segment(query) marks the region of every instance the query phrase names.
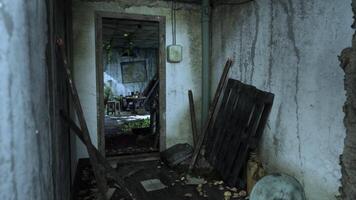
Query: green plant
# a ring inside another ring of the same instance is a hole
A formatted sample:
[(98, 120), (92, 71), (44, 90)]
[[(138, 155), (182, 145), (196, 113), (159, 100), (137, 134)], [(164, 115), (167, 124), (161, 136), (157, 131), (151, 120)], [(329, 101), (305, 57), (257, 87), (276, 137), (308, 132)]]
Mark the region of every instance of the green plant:
[(113, 53), (112, 50), (113, 52), (112, 48), (113, 50), (112, 45), (113, 39), (109, 39), (111, 40), (107, 41), (103, 44), (103, 48), (106, 53), (107, 62), (110, 63), (112, 62)]
[(122, 131), (124, 132), (128, 132), (135, 128), (146, 128), (150, 127), (150, 119), (148, 118), (144, 118), (146, 119), (143, 119), (132, 121), (125, 123), (122, 127)]
[(110, 100), (112, 100), (113, 96), (113, 93), (111, 87), (106, 85), (105, 83), (104, 85), (104, 99), (106, 102)]

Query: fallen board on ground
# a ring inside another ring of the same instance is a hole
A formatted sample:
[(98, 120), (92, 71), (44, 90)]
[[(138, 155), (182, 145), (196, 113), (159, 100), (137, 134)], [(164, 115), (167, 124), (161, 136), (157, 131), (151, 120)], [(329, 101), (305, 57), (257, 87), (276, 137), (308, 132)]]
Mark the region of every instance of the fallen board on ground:
[(161, 153), (161, 157), (162, 159), (168, 166), (173, 167), (179, 164), (188, 159), (192, 156), (193, 150), (193, 149), (189, 144), (185, 143), (183, 144), (177, 144), (171, 147), (165, 151)]

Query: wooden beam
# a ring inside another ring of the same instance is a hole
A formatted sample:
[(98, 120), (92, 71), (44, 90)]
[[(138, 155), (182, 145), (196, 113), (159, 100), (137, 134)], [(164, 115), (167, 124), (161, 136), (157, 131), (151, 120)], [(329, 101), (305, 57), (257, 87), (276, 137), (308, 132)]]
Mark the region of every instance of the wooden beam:
[[(75, 111), (76, 111), (79, 123), (81, 127), (81, 133), (80, 137), (87, 149), (89, 157), (93, 170), (97, 183), (98, 188), (100, 192), (99, 193), (99, 199), (107, 200), (106, 196), (108, 189), (106, 175), (107, 173), (105, 168), (109, 169), (110, 172), (114, 170), (110, 166), (105, 166), (106, 162), (102, 159), (100, 159), (102, 162), (99, 161), (100, 154), (92, 143), (87, 125), (85, 120), (84, 115), (80, 101), (75, 84), (72, 78), (71, 72), (67, 61), (65, 51), (64, 40), (60, 38), (57, 41), (57, 45), (59, 49), (60, 56), (62, 57), (63, 63), (63, 67), (65, 71), (65, 76), (69, 87), (69, 91), (72, 97), (72, 101), (74, 106)], [(120, 180), (119, 177), (113, 177), (118, 179), (117, 182), (122, 188), (126, 188), (123, 181)], [(131, 193), (128, 194), (132, 195)]]
[(189, 171), (192, 171), (195, 166), (198, 157), (204, 142), (205, 138), (206, 135), (209, 129), (214, 116), (218, 101), (222, 93), (223, 89), (226, 84), (229, 71), (233, 63), (231, 59), (229, 58), (226, 63), (216, 91), (212, 104), (210, 106), (207, 120), (204, 126), (204, 128), (202, 134), (200, 134), (198, 142), (195, 148), (189, 168)]
[(189, 103), (190, 107), (191, 126), (192, 126), (193, 139), (194, 147), (195, 147), (198, 141), (198, 133), (197, 128), (196, 115), (194, 101), (193, 97), (193, 93), (190, 89), (188, 92)]
[[(96, 156), (98, 157), (98, 161), (105, 169), (107, 174), (118, 183), (121, 188), (122, 189), (126, 190), (126, 191), (134, 200), (133, 195), (128, 189), (124, 181), (117, 172), (113, 169), (109, 163), (96, 148), (94, 148)], [(84, 144), (85, 142), (84, 135), (83, 131), (79, 128), (73, 120), (71, 120), (69, 116), (62, 111), (61, 110), (60, 115), (62, 118), (69, 126), (79, 138)]]

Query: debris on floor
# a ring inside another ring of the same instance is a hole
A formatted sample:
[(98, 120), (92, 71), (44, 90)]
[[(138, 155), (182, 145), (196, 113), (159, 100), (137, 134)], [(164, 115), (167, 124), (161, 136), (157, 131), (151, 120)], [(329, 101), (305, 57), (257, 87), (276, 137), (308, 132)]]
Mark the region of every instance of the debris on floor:
[[(194, 147), (188, 144), (176, 144), (160, 154), (162, 161), (155, 161), (123, 164), (118, 163), (116, 170), (118, 177), (123, 177), (126, 185), (126, 190), (113, 190), (111, 200), (120, 200), (129, 199), (127, 191), (132, 191), (137, 200), (173, 200), (190, 199), (199, 200), (203, 199), (212, 200), (219, 200), (244, 199), (258, 180), (264, 176), (264, 170), (256, 155), (250, 152), (256, 149), (265, 127), (273, 104), (274, 94), (259, 90), (253, 86), (245, 84), (237, 80), (228, 79), (228, 71), (233, 61), (228, 60), (214, 99), (204, 131)], [(77, 200), (81, 200), (82, 194), (86, 194), (85, 199), (92, 198), (97, 190), (95, 180), (89, 178), (90, 170), (82, 173), (86, 179), (87, 188), (77, 192)], [(207, 161), (210, 165), (209, 174), (199, 175), (205, 170), (201, 168), (197, 169), (195, 164), (200, 161)], [(113, 188), (116, 184), (108, 183), (109, 187)]]
[[(207, 177), (201, 177), (193, 175), (188, 175), (185, 173), (186, 169), (173, 169), (159, 161), (147, 161), (145, 162), (120, 164), (116, 170), (123, 176), (129, 172), (127, 171), (135, 171), (135, 173), (125, 179), (129, 187), (130, 191), (134, 192), (137, 196), (136, 200), (223, 200), (225, 191), (230, 191), (232, 195), (230, 199), (235, 200), (243, 200), (246, 195), (238, 195), (240, 192), (246, 194), (244, 190), (236, 188), (232, 188), (227, 185), (220, 179), (214, 175)], [(81, 160), (81, 169), (78, 168), (78, 172), (79, 182), (75, 183), (78, 187), (74, 194), (74, 200), (96, 200), (96, 191), (97, 191), (95, 178), (88, 161), (85, 162)], [(110, 188), (117, 188), (113, 192), (111, 200), (131, 200), (119, 187), (115, 186), (115, 182), (109, 182), (108, 184)]]
[(171, 147), (165, 151), (161, 153), (161, 157), (162, 159), (168, 166), (173, 167), (174, 167), (181, 163), (190, 158), (193, 152), (193, 149), (189, 144), (185, 143), (183, 144), (177, 144)]
[(208, 182), (203, 178), (198, 177), (194, 177), (190, 175), (187, 175), (186, 178), (186, 184), (189, 185), (195, 185), (204, 184)]
[(159, 190), (166, 188), (168, 187), (162, 183), (159, 179), (148, 179), (150, 180), (141, 181), (141, 184), (147, 192), (149, 192)]

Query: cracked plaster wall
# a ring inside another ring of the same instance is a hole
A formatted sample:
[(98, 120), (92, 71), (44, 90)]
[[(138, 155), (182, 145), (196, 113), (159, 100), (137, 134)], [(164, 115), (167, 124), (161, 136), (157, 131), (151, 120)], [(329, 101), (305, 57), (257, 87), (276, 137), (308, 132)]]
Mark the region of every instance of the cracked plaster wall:
[(0, 70), (1, 74), (0, 83), (0, 193), (0, 199), (5, 200), (49, 200), (54, 199), (53, 193), (52, 162), (52, 154), (49, 106), (49, 98), (47, 80), (46, 52), (47, 36), (47, 22), (46, 5), (44, 1), (36, 0), (27, 1), (23, 0), (12, 1), (10, 0), (0, 0)]
[[(84, 111), (93, 143), (97, 146), (97, 108), (95, 64), (95, 30), (94, 15), (95, 11), (103, 11), (166, 16), (166, 45), (171, 44), (171, 32), (170, 3), (154, 0), (135, 0), (96, 1), (86, 0), (87, 1), (74, 0), (72, 10), (73, 10), (74, 72), (74, 76), (77, 87)], [(166, 113), (167, 147), (177, 143), (188, 142), (192, 143), (192, 136), (190, 124), (189, 105), (187, 92), (191, 88), (194, 93), (196, 112), (200, 114), (201, 100), (201, 32), (200, 7), (195, 5), (183, 4), (179, 4), (177, 14), (177, 43), (183, 45), (183, 62), (176, 64), (166, 63)], [(76, 141), (78, 158), (87, 156), (86, 150), (79, 140)], [(197, 120), (200, 121), (200, 115), (197, 115)]]
[(264, 90), (273, 92), (276, 96), (273, 108), (260, 148), (264, 164), (269, 172), (284, 172), (294, 176), (303, 184), (309, 200), (327, 200), (335, 199), (340, 185), (341, 171), (339, 163), (339, 156), (342, 152), (345, 135), (342, 107), (345, 101), (345, 94), (343, 82), (343, 72), (338, 66), (337, 56), (344, 47), (349, 45), (352, 32), (349, 26), (352, 22), (352, 13), (349, 0), (336, 1), (332, 0), (254, 0), (256, 1), (241, 5), (216, 6), (212, 12), (212, 93), (214, 92), (221, 74), (223, 65), (227, 57), (233, 57), (235, 62), (230, 76)]
[[(343, 154), (341, 158), (342, 170), (342, 186), (341, 190), (342, 194), (342, 199), (349, 200), (356, 199), (356, 161), (355, 157), (356, 153), (356, 92), (355, 88), (356, 82), (356, 33), (354, 33), (352, 40), (352, 47), (347, 48), (343, 50), (339, 58), (341, 65), (340, 65), (345, 72), (345, 79), (344, 79), (346, 95), (347, 99), (345, 103), (344, 108), (345, 115), (344, 122), (347, 132), (345, 140), (345, 144)], [(352, 6), (354, 15), (356, 14), (356, 0), (353, 0)], [(356, 19), (354, 16), (354, 22), (352, 27), (355, 31), (356, 28)]]

